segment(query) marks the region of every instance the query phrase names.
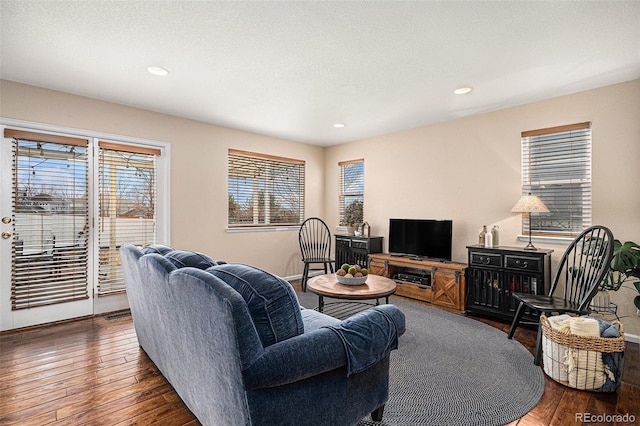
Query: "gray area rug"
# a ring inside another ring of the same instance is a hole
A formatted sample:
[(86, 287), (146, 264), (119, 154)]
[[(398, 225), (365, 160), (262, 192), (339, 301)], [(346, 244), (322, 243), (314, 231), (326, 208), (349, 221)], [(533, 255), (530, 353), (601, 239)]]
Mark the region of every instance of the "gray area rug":
[[(515, 340), (508, 340), (506, 333), (478, 321), (444, 311), (392, 298), (390, 302), (399, 307), (406, 314), (407, 330), (399, 341), (399, 349), (391, 353), (389, 400), (385, 408), (382, 422), (372, 422), (369, 416), (360, 422), (358, 426), (459, 425), (503, 425), (521, 417), (537, 405), (544, 392), (545, 380), (542, 368), (533, 364), (533, 357), (528, 350)], [(307, 308), (314, 308), (318, 301), (314, 293), (298, 293), (301, 305)]]

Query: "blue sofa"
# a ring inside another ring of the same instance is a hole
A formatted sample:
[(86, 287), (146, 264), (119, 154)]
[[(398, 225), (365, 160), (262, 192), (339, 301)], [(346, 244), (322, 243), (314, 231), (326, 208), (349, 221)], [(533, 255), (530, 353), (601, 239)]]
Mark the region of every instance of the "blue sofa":
[(253, 267), (216, 261), (203, 254), (156, 245), (141, 249), (132, 245), (123, 245), (120, 251), (130, 307), (139, 344), (189, 408), (203, 425), (328, 425), (332, 426), (353, 425), (371, 413), (373, 420), (380, 420), (388, 396), (389, 352), (396, 348), (398, 338), (405, 330), (404, 314), (394, 305), (376, 306), (342, 321), (300, 306), (295, 292), (287, 281)]

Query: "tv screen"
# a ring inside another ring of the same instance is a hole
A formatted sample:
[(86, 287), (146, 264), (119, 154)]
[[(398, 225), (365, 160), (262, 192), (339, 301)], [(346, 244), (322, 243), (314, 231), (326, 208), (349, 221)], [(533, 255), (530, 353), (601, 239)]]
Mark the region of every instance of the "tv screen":
[(452, 249), (452, 220), (401, 219), (395, 219), (391, 218), (389, 226), (389, 250), (390, 254), (429, 258), (433, 259), (450, 261)]

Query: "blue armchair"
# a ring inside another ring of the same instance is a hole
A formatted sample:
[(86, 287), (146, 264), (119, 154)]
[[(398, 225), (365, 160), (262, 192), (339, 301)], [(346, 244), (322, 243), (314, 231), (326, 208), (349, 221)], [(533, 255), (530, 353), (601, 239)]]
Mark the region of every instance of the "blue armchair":
[(205, 425), (353, 425), (369, 414), (378, 421), (388, 398), (389, 353), (397, 347), (397, 338), (405, 331), (405, 317), (393, 304), (374, 307), (343, 321), (301, 307), (290, 284), (278, 277), (253, 267), (216, 261), (202, 254), (155, 246), (141, 250), (132, 245), (125, 245), (120, 250), (128, 296), (135, 328), (140, 345), (196, 417)]

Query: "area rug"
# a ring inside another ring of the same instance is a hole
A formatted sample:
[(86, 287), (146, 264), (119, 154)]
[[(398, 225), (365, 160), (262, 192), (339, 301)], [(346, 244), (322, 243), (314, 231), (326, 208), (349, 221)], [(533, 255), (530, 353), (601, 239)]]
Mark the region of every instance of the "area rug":
[[(392, 298), (391, 302), (400, 308), (406, 316), (406, 331), (399, 341), (399, 349), (392, 352), (390, 363), (390, 381), (389, 400), (386, 404), (382, 422), (372, 422), (368, 416), (360, 422), (358, 426), (477, 425), (503, 425), (520, 418), (537, 405), (544, 392), (545, 380), (541, 367), (533, 365), (533, 355), (516, 340), (509, 340), (504, 332), (483, 323), (445, 311)], [(311, 308), (317, 306), (318, 297), (307, 292), (298, 294), (302, 307)]]

